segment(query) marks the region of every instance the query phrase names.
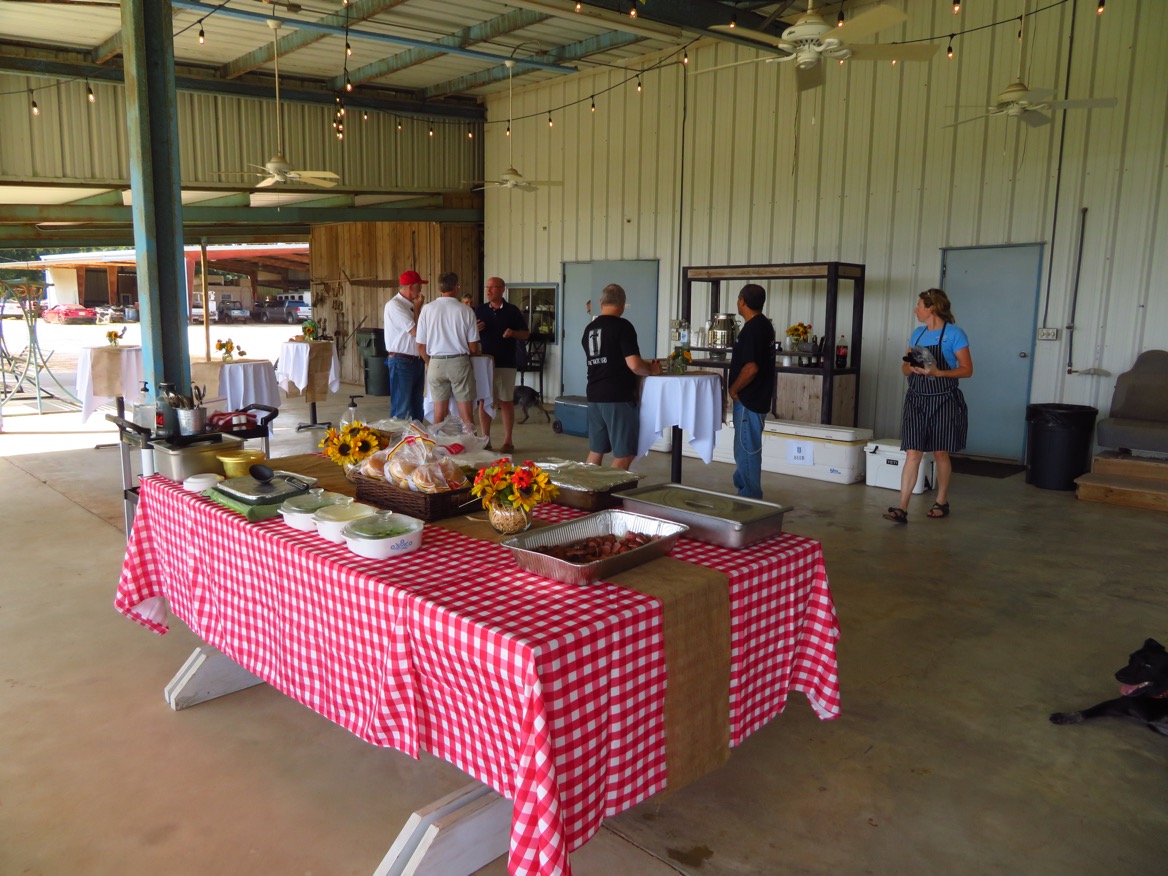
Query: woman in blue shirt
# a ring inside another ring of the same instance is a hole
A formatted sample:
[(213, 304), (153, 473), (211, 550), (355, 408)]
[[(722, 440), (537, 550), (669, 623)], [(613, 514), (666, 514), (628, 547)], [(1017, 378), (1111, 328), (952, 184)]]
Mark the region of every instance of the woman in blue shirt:
[[(973, 375), (973, 365), (967, 335), (956, 325), (947, 294), (940, 289), (930, 289), (920, 294), (914, 312), (918, 321), (925, 325), (913, 333), (901, 372), (908, 378), (908, 388), (903, 411), (901, 449), (907, 453), (902, 473), (899, 506), (889, 508), (883, 517), (897, 523), (907, 523), (908, 502), (917, 481), (920, 463), (925, 452), (933, 452), (936, 467), (937, 497), (927, 516), (934, 519), (947, 517), (950, 513), (948, 492), (952, 471), (950, 453), (962, 450), (965, 446), (968, 429), (968, 411), (957, 381)], [(926, 356), (922, 365), (907, 360), (914, 359), (914, 348), (922, 348), (931, 354), (931, 362)]]

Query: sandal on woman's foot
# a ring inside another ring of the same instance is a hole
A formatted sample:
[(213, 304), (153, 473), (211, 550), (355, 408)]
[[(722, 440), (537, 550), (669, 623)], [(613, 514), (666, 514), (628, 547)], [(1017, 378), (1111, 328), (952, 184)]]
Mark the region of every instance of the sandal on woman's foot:
[(904, 509), (896, 507), (889, 507), (887, 511), (883, 514), (884, 519), (901, 524), (908, 524), (907, 513)]
[(944, 503), (934, 503), (932, 507), (927, 514), (928, 517), (934, 519), (939, 519), (948, 517), (950, 513), (949, 502)]

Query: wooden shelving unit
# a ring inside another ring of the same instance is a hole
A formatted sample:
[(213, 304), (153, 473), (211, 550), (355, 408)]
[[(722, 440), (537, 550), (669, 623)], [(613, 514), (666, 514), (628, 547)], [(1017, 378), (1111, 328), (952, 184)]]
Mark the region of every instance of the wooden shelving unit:
[[(743, 283), (756, 281), (822, 279), (826, 281), (824, 335), (828, 340), (822, 367), (776, 366), (776, 382), (772, 413), (780, 419), (853, 427), (857, 421), (859, 377), (862, 360), (862, 333), (865, 267), (860, 264), (836, 262), (733, 266), (687, 266), (682, 269), (681, 317), (693, 324), (691, 308), (694, 283), (707, 283), (711, 286), (709, 319), (732, 308), (738, 292), (732, 291), (726, 307), (722, 303), (722, 283), (728, 281)], [(846, 284), (842, 291), (852, 295), (852, 318), (848, 341), (850, 352), (848, 368), (835, 368), (834, 340), (839, 334), (838, 317), (841, 283)], [(728, 359), (694, 359), (694, 367), (729, 369)]]

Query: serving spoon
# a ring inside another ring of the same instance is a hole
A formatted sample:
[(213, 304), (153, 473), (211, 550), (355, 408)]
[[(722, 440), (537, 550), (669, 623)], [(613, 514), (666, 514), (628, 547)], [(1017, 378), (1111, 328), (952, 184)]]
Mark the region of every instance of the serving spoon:
[[(254, 463), (249, 468), (249, 473), (258, 483), (258, 490), (266, 492), (274, 489), (275, 485), (271, 483), (276, 474), (271, 468), (261, 463)], [(311, 484), (287, 474), (278, 475), (289, 484), (297, 488), (308, 489)]]

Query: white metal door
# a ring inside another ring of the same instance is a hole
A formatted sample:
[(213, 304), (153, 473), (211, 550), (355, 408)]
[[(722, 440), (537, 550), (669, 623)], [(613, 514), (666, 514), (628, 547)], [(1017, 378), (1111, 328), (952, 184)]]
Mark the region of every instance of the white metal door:
[(563, 335), (561, 349), (563, 395), (585, 396), (587, 384), (587, 372), (581, 340), (589, 319), (585, 305), (591, 299), (593, 316), (600, 315), (599, 294), (609, 283), (617, 283), (625, 289), (627, 302), (625, 316), (636, 328), (641, 355), (644, 359), (656, 356), (658, 277), (659, 263), (655, 260), (564, 262)]
[(1044, 244), (943, 249), (942, 286), (950, 299), (957, 322), (967, 333), (974, 365), (974, 376), (959, 383), (969, 409), (969, 433), (965, 454), (1021, 461), (1024, 456), (1026, 428), (1025, 413), (1029, 399)]

